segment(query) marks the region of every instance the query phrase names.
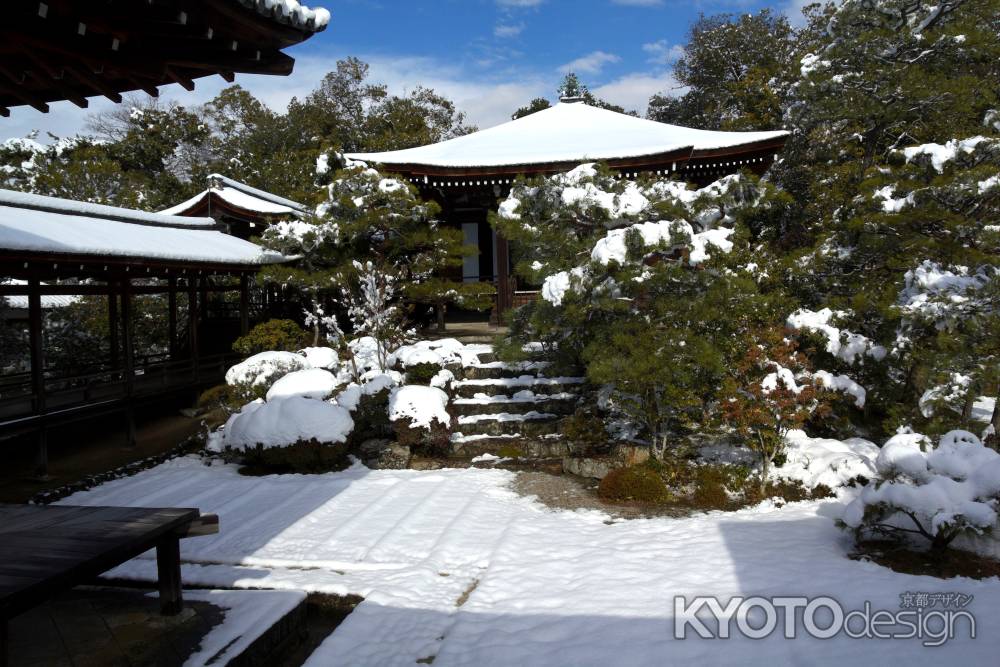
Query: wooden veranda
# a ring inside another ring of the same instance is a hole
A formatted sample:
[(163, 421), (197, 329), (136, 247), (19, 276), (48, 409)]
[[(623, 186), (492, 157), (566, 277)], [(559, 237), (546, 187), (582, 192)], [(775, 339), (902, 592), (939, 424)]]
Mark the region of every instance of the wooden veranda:
[[(46, 475), (48, 460), (46, 433), (49, 427), (113, 412), (123, 413), (127, 447), (135, 444), (134, 410), (139, 406), (220, 383), (227, 369), (239, 358), (226, 349), (235, 337), (246, 333), (250, 326), (252, 267), (214, 266), (189, 267), (167, 262), (126, 262), (109, 264), (55, 258), (42, 261), (0, 252), (0, 275), (24, 279), (24, 285), (0, 285), (0, 296), (27, 296), (28, 306), (27, 335), (30, 358), (30, 371), (0, 376), (0, 440), (27, 433), (38, 434), (37, 475)], [(42, 295), (70, 295), (106, 299), (110, 354), (103, 362), (83, 373), (68, 374), (46, 366), (45, 324), (42, 307)], [(157, 355), (141, 357), (136, 353), (134, 305), (136, 296), (161, 295), (167, 300), (168, 348)], [(234, 308), (226, 304), (227, 313), (211, 312), (212, 304), (228, 293), (238, 298)], [(237, 328), (218, 326), (224, 320), (239, 324)], [(179, 295), (185, 300), (184, 313), (179, 312)], [(204, 330), (213, 323), (215, 338)], [(178, 324), (181, 319), (187, 321), (183, 329)]]

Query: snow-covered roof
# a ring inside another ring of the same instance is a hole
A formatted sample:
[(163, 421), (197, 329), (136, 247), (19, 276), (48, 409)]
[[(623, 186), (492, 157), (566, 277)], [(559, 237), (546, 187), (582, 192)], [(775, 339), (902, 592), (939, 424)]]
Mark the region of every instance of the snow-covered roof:
[(252, 213), (276, 216), (300, 216), (308, 212), (308, 208), (299, 203), (250, 186), (218, 174), (211, 174), (209, 178), (209, 188), (188, 200), (159, 213), (167, 215), (186, 215), (197, 208), (208, 197), (214, 196), (234, 207)]
[(141, 258), (196, 263), (235, 265), (257, 265), (282, 262), (285, 258), (249, 242), (225, 234), (217, 230), (213, 219), (170, 216), (4, 190), (0, 190), (0, 251), (68, 255), (94, 255), (111, 258)]
[(313, 9), (301, 4), (296, 0), (237, 0), (241, 5), (255, 10), (260, 14), (272, 18), (277, 21), (298, 28), (314, 32), (323, 31), (329, 24), (331, 16), (329, 11), (323, 8), (317, 8)]
[(785, 137), (789, 133), (782, 131), (760, 132), (728, 132), (700, 130), (656, 122), (590, 106), (579, 102), (562, 102), (550, 108), (498, 126), (428, 146), (389, 152), (347, 154), (347, 158), (386, 165), (404, 165), (449, 168), (495, 167), (597, 161), (651, 156), (685, 150), (706, 151), (739, 147)]

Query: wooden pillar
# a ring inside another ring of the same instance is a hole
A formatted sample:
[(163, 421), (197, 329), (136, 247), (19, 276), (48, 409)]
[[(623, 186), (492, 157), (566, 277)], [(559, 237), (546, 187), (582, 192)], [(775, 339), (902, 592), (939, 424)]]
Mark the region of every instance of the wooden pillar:
[(203, 324), (209, 317), (209, 296), (207, 280), (205, 277), (198, 277), (199, 294), (200, 292), (199, 299), (200, 306), (199, 310)]
[(175, 535), (166, 535), (156, 546), (157, 560), (158, 584), (161, 614), (171, 616), (181, 612), (183, 604), (180, 561), (179, 538)]
[(240, 326), (241, 336), (245, 336), (249, 331), (249, 279), (246, 273), (240, 275)]
[(8, 622), (6, 618), (0, 617), (0, 667), (8, 667), (9, 661), (8, 655), (9, 651), (8, 626)]
[(45, 420), (46, 408), (46, 396), (44, 375), (45, 363), (43, 325), (43, 315), (41, 305), (40, 283), (38, 279), (30, 279), (29, 284), (29, 338), (31, 361), (31, 374), (33, 401), (33, 413), (40, 417), (37, 435), (37, 445), (35, 467), (35, 475), (40, 479), (48, 479), (48, 461), (47, 432)]
[(123, 279), (121, 283), (121, 314), (123, 338), (123, 372), (125, 388), (126, 422), (126, 447), (134, 447), (136, 443), (134, 411), (134, 390), (135, 370), (134, 329), (131, 284), (129, 279)]
[(169, 347), (170, 361), (176, 360), (178, 348), (177, 331), (177, 280), (174, 276), (168, 279), (168, 325)]
[(117, 369), (120, 365), (120, 344), (119, 340), (120, 322), (118, 304), (118, 296), (116, 290), (116, 282), (112, 281), (108, 281), (108, 309), (109, 331), (110, 364), (112, 368)]
[(193, 370), (196, 379), (198, 375), (198, 365), (200, 356), (199, 347), (199, 314), (198, 293), (194, 279), (188, 279), (188, 323), (189, 345)]
[(509, 266), (510, 262), (509, 255), (509, 247), (507, 239), (498, 232), (496, 238), (497, 276), (497, 302), (498, 324), (503, 325), (503, 314), (513, 306), (513, 297)]

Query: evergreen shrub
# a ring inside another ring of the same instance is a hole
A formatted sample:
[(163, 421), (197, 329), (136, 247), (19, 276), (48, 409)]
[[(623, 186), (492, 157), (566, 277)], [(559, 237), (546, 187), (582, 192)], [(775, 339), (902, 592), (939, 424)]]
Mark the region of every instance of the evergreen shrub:
[(234, 351), (247, 357), (267, 351), (284, 351), (293, 352), (306, 348), (312, 341), (309, 333), (292, 320), (281, 319), (267, 321), (252, 328), (248, 334), (237, 339), (232, 346)]
[(653, 468), (643, 465), (615, 469), (610, 472), (602, 479), (598, 489), (598, 495), (603, 499), (615, 501), (634, 501), (652, 503), (664, 502), (670, 499), (671, 495), (663, 479)]

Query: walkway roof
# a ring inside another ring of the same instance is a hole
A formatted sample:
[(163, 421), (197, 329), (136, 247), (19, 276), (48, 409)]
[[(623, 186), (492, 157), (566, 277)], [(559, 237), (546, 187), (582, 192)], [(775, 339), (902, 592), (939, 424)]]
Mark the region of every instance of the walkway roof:
[(209, 218), (180, 217), (85, 203), (0, 189), (0, 259), (23, 258), (27, 261), (43, 259), (74, 263), (138, 263), (229, 270), (252, 270), (260, 266), (285, 261), (283, 256), (246, 241), (225, 234), (217, 230), (215, 221)]

